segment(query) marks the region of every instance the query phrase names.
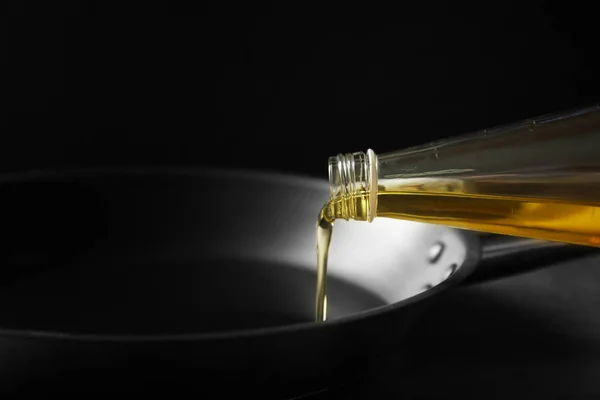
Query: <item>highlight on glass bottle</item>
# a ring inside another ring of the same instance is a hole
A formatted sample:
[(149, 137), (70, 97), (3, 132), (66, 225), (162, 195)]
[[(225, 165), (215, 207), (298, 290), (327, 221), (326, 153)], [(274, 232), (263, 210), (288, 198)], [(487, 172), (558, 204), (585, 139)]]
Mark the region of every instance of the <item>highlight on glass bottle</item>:
[(329, 158), (330, 201), (327, 217), (331, 220), (338, 219), (372, 221), (376, 216), (439, 224), (463, 229), (595, 246), (600, 246), (600, 106), (595, 106), (560, 114), (547, 115), (446, 140), (377, 155), (371, 150)]

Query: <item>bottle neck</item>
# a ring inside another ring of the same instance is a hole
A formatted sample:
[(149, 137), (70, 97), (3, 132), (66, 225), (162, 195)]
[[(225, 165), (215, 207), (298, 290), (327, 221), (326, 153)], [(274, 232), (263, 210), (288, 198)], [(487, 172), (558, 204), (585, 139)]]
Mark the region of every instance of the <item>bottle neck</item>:
[(329, 162), (330, 204), (333, 219), (341, 218), (347, 220), (351, 219), (371, 222), (375, 216), (377, 208), (377, 188), (378, 166), (376, 154), (370, 149), (366, 152), (361, 152), (344, 154), (340, 154), (334, 157), (330, 157)]

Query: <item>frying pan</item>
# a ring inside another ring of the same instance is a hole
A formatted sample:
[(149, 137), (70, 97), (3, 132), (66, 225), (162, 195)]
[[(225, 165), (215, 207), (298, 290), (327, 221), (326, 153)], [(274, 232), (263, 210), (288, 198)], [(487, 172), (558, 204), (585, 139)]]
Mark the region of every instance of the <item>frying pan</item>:
[(183, 168), (144, 168), (30, 172), (0, 177), (3, 240), (0, 315), (0, 391), (29, 395), (35, 393), (192, 393), (212, 398), (234, 394), (258, 394), (262, 398), (287, 398), (307, 396), (361, 376), (376, 356), (394, 348), (411, 346), (404, 338), (414, 320), (426, 316), (427, 306), (452, 288), (544, 265), (553, 260), (584, 255), (594, 249), (523, 239), (485, 235), (428, 224), (382, 219), (370, 223), (337, 221), (331, 247), (328, 292), (328, 322), (313, 323), (315, 288), (315, 226), (317, 213), (328, 197), (327, 181), (266, 172)]

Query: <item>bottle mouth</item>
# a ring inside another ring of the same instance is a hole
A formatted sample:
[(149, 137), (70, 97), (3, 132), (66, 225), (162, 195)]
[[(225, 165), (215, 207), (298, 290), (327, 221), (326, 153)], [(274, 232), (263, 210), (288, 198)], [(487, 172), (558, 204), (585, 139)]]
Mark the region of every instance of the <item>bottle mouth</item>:
[(340, 201), (341, 210), (340, 214), (345, 219), (354, 219), (365, 212), (359, 213), (357, 208), (358, 198), (365, 200), (366, 206), (366, 214), (359, 219), (365, 219), (370, 222), (375, 218), (377, 206), (377, 157), (373, 150), (370, 149), (366, 152), (361, 152), (342, 154), (329, 158), (329, 174), (330, 200), (335, 201)]

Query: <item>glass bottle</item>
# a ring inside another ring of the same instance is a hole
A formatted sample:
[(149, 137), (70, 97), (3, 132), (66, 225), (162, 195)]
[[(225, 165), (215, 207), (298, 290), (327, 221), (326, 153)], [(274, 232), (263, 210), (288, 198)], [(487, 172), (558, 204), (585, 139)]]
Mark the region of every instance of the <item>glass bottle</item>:
[(372, 150), (336, 156), (329, 158), (330, 200), (325, 210), (329, 220), (339, 219), (371, 221), (378, 217), (395, 218), (444, 225), (483, 232), (526, 237), (600, 247), (600, 104), (579, 110), (533, 118), (514, 124), (496, 127), (454, 138), (378, 155)]

